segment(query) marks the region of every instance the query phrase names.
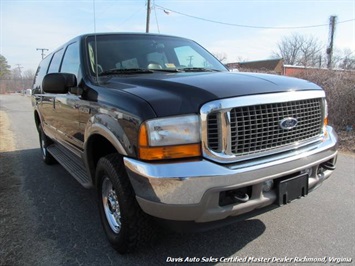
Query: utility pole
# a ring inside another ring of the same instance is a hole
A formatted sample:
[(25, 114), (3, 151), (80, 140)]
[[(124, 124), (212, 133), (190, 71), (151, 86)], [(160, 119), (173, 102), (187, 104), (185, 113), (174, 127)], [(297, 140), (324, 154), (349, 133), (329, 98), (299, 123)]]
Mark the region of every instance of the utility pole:
[(192, 63), (193, 57), (194, 56), (188, 56), (187, 61), (189, 61), (189, 63), (188, 67), (193, 67)]
[(331, 16), (329, 22), (329, 43), (326, 51), (327, 55), (327, 68), (330, 69), (332, 68), (332, 61), (333, 51), (334, 39), (335, 27), (337, 16)]
[(41, 52), (42, 59), (43, 59), (45, 55), (44, 52), (45, 51), (49, 51), (49, 49), (43, 48), (36, 48), (37, 52), (39, 49)]
[(150, 15), (151, 10), (150, 1), (151, 0), (148, 0), (147, 3), (147, 10), (146, 25), (146, 33), (149, 33)]
[[(16, 81), (17, 80), (19, 79), (20, 80), (20, 84), (21, 90), (24, 90), (24, 84), (22, 76), (21, 69), (24, 67), (21, 67), (21, 64), (15, 64), (17, 65), (18, 73), (19, 76), (18, 79), (17, 78), (15, 75), (15, 82), (18, 84)], [(15, 87), (17, 87), (16, 90), (18, 89), (18, 86)]]
[(21, 64), (16, 64), (17, 66), (18, 72), (20, 77), (22, 77), (21, 70), (23, 67), (21, 67)]

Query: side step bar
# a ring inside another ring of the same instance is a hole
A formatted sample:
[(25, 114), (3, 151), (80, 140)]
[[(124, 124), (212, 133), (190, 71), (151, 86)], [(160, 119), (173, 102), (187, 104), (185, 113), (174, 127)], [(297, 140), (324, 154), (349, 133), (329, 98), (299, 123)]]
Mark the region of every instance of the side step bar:
[(71, 174), (82, 186), (86, 188), (90, 188), (94, 186), (93, 185), (85, 170), (82, 165), (82, 164), (79, 159), (74, 157), (73, 155), (64, 152), (55, 144), (53, 144), (46, 148), (50, 154)]

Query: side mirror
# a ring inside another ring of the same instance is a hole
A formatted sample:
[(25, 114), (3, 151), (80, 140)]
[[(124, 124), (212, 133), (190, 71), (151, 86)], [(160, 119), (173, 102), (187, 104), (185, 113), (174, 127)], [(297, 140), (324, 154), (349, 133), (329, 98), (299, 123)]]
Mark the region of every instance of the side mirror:
[(42, 87), (44, 92), (51, 93), (67, 93), (69, 89), (69, 88), (77, 86), (77, 82), (76, 77), (74, 74), (64, 73), (50, 73), (45, 76), (42, 83)]

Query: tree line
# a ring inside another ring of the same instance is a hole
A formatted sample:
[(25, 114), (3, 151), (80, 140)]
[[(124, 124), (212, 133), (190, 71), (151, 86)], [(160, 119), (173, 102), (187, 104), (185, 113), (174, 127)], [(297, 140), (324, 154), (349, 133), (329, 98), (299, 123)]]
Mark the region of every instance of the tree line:
[(4, 56), (0, 54), (0, 94), (3, 93), (21, 91), (32, 88), (33, 79), (35, 74), (33, 70), (29, 70), (21, 71), (21, 68), (15, 68), (11, 69), (11, 67)]
[[(284, 37), (278, 42), (277, 46), (278, 50), (273, 52), (272, 57), (277, 58), (283, 58), (284, 64), (301, 66), (308, 67), (322, 68), (326, 68), (328, 63), (327, 56), (327, 50), (325, 45), (318, 39), (313, 36), (306, 36), (295, 33)], [(353, 51), (349, 48), (341, 51), (336, 49), (332, 52), (331, 69), (336, 69), (355, 70), (355, 55)]]

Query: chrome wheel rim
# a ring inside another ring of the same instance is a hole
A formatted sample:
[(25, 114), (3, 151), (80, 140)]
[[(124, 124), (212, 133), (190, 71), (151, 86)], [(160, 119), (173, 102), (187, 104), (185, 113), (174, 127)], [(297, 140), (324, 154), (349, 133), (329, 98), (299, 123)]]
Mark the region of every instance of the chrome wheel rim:
[(108, 177), (104, 177), (104, 179), (102, 185), (102, 201), (105, 214), (106, 215), (106, 219), (112, 231), (117, 234), (120, 231), (121, 227), (121, 215), (120, 208), (116, 193), (112, 184), (112, 183)]

